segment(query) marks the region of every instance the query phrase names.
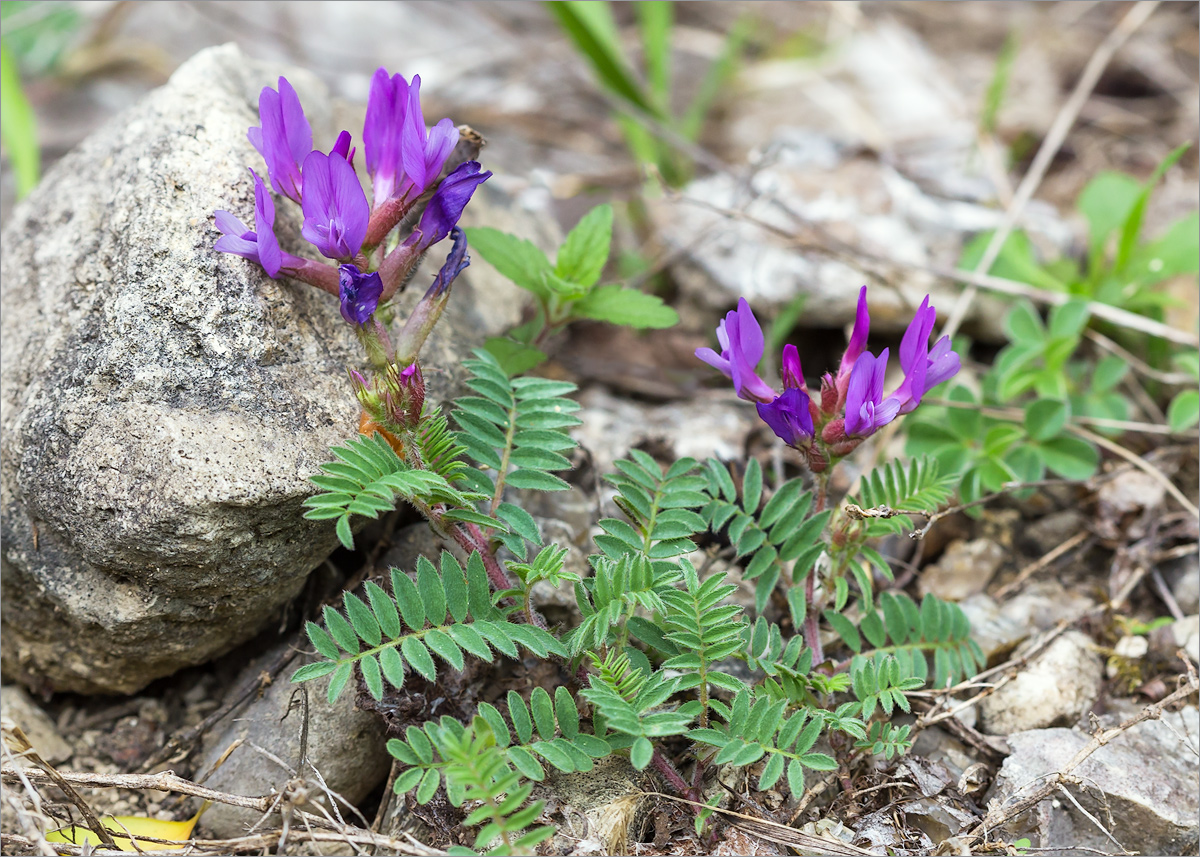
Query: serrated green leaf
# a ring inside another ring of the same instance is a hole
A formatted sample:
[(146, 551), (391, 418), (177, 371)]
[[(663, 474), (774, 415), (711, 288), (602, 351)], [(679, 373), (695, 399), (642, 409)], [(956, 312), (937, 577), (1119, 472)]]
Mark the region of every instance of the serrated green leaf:
[(559, 251), (556, 259), (555, 272), (558, 276), (588, 288), (597, 282), (608, 258), (613, 224), (613, 211), (610, 205), (604, 204), (598, 206), (585, 215), (568, 235)]
[(550, 262), (542, 251), (530, 242), (489, 227), (468, 227), (464, 229), (471, 249), (515, 284), (533, 293), (546, 302), (550, 296), (543, 279), (543, 274), (551, 269)]
[(577, 317), (587, 318), (640, 329), (652, 328), (659, 329), (672, 327), (678, 323), (679, 317), (675, 310), (665, 305), (661, 298), (631, 289), (625, 289), (618, 285), (606, 285), (595, 289), (573, 305), (572, 312)]

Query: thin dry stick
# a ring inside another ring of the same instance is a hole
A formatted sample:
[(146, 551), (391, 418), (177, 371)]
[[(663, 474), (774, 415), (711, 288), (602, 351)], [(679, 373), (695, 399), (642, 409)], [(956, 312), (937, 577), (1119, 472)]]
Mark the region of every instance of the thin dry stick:
[(791, 847), (829, 855), (868, 855), (872, 852), (833, 840), (804, 834), (791, 827), (765, 819), (719, 807), (711, 807), (706, 804), (669, 794), (654, 792), (643, 792), (645, 796), (657, 797), (688, 805), (700, 809), (710, 809), (724, 816), (744, 822), (751, 822), (753, 826), (749, 827), (736, 821), (730, 822), (734, 825), (764, 839)]
[(1028, 578), (1086, 541), (1091, 534), (1084, 529), (1073, 536), (1032, 563), (1024, 567), (1013, 580), (1001, 587), (992, 595), (998, 600), (1019, 588)]
[(89, 805), (70, 784), (65, 776), (61, 774), (35, 751), (22, 729), (11, 722), (5, 722), (4, 729), (6, 742), (13, 744), (23, 757), (39, 767), (40, 771), (32, 769), (21, 772), (28, 781), (35, 782), (39, 778), (39, 774), (60, 788), (69, 801), (78, 808), (86, 824), (99, 838), (103, 844), (115, 850), (119, 850), (107, 828), (99, 819)]
[[(228, 805), (261, 811), (265, 811), (274, 800), (275, 796), (250, 797), (217, 791), (181, 778), (170, 772), (163, 772), (152, 774), (102, 774), (82, 772), (56, 772), (56, 776), (51, 776), (49, 772), (29, 769), (23, 772), (32, 783), (43, 784), (51, 783), (68, 786), (134, 789), (144, 789), (185, 794)], [(14, 769), (6, 766), (0, 769), (0, 778), (6, 783), (17, 782), (19, 773)]]
[(1089, 328), (1084, 331), (1085, 336), (1099, 346), (1125, 361), (1132, 370), (1152, 380), (1171, 385), (1186, 385), (1194, 383), (1193, 378), (1185, 372), (1167, 373), (1153, 368), (1109, 338), (1098, 332)]
[[(987, 274), (1040, 183), (1081, 110), (1114, 54), (1146, 20), (1158, 5), (1158, 0), (1139, 0), (1095, 50), (1084, 69), (1071, 95), (1058, 113), (1027, 172), (1019, 186), (1000, 226), (993, 235), (974, 273)], [(976, 285), (970, 284), (957, 300), (942, 331), (942, 335), (953, 336), (961, 324), (977, 292)]]
[[(408, 842), (349, 827), (344, 833), (320, 830), (299, 830), (291, 832), (290, 837), (295, 842), (325, 842), (345, 844), (347, 840), (353, 843), (372, 847), (372, 853), (394, 853), (419, 857), (444, 857), (445, 852), (425, 846), (406, 835)], [(263, 853), (274, 848), (279, 841), (280, 832), (272, 832), (222, 840), (189, 839), (190, 853), (216, 855)], [(7, 847), (3, 853), (12, 853), (15, 848), (35, 848), (33, 841), (21, 836), (5, 834), (2, 840)], [(79, 846), (55, 842), (58, 854), (81, 855), (94, 853), (95, 846)], [(150, 857), (170, 857), (181, 854), (180, 850), (154, 850), (144, 849), (142, 853)]]
[[(1122, 854), (1128, 855), (1132, 853), (1128, 851), (1098, 819), (1086, 810), (1070, 792), (1066, 788), (1064, 784), (1060, 782), (1057, 786), (1058, 790), (1062, 792), (1075, 807), (1075, 808), (1087, 818), (1111, 841), (1121, 850)], [(1111, 824), (1111, 813), (1106, 812), (1109, 816)]]
[(1056, 639), (1070, 627), (1071, 621), (1063, 620), (1047, 632), (1020, 657), (1012, 659), (977, 675), (955, 686), (942, 691), (937, 691), (937, 695), (947, 699), (955, 693), (979, 686), (979, 682), (999, 672), (1006, 672), (993, 684), (987, 686), (974, 696), (949, 709), (937, 713), (937, 706), (922, 714), (913, 725), (913, 735), (928, 727), (949, 719), (970, 708), (1015, 678), (1022, 667), (1043, 651)]
[(998, 804), (993, 806), (982, 821), (967, 835), (967, 839), (982, 841), (987, 834), (1034, 806), (1054, 792), (1060, 783), (1066, 782), (1074, 770), (1096, 751), (1136, 725), (1147, 720), (1160, 718), (1167, 707), (1186, 698), (1200, 689), (1200, 682), (1194, 674), (1179, 677), (1184, 680), (1181, 686), (1174, 692), (1158, 702), (1148, 706), (1140, 712), (1113, 728), (1096, 732), (1090, 741), (1085, 745), (1057, 772), (1048, 776), (1044, 784), (1028, 795), (1006, 806)]
[(1114, 442), (1079, 426), (1068, 425), (1068, 430), (1091, 442), (1100, 446), (1121, 457), (1157, 481), (1194, 517), (1200, 520), (1200, 511), (1162, 471), (1134, 453)]

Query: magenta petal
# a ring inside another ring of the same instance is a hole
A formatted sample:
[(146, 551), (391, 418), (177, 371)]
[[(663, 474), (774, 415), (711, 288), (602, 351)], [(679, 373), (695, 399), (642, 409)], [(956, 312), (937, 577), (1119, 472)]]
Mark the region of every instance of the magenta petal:
[(848, 374), (865, 348), (869, 333), (870, 321), (867, 300), (867, 286), (861, 287), (857, 304), (855, 322), (849, 342), (842, 358), (838, 373), (839, 380)]
[(857, 358), (850, 372), (845, 404), (845, 430), (848, 435), (864, 435), (870, 433), (869, 424), (869, 417), (864, 417), (863, 411), (866, 404), (873, 402), (872, 389), (875, 373), (876, 358), (869, 352), (865, 352)]
[(781, 362), (781, 375), (785, 389), (805, 389), (806, 385), (797, 348), (793, 343), (784, 345)]
[(274, 205), (262, 179), (251, 171), (255, 178), (256, 218), (256, 233), (260, 263), (268, 275), (273, 278), (278, 277), (282, 264), (282, 253), (273, 229), (275, 216)]
[(228, 211), (222, 210), (218, 210), (214, 212), (214, 217), (217, 228), (225, 235), (230, 236), (243, 237), (248, 233), (253, 234), (251, 230), (238, 218)]
[(460, 165), (442, 181), (426, 206), (418, 225), (419, 245), (425, 249), (445, 237), (457, 223), (477, 187), (493, 175), (489, 170), (481, 172), (479, 162), (467, 161)]
[(924, 351), (936, 320), (936, 309), (929, 305), (929, 299), (927, 295), (908, 326), (902, 339), (899, 352), (901, 367), (904, 372), (908, 373), (919, 357), (924, 358)]
[(279, 97), (284, 133), (293, 164), (301, 162), (312, 149), (312, 132), (296, 92), (286, 78), (279, 77)]
[(717, 353), (714, 349), (707, 347), (696, 348), (695, 355), (696, 357), (718, 371), (722, 372), (726, 377), (730, 377), (730, 370), (729, 361)]
[(419, 188), (418, 193), (423, 191), (427, 185), (425, 171), (426, 130), (420, 102), (420, 75), (414, 75), (408, 89), (408, 103), (401, 136), (400, 154), (405, 178)]
[(430, 131), (426, 145), (425, 156), (425, 189), (437, 179), (460, 137), (458, 129), (449, 118), (444, 118)]
[(739, 298), (738, 311), (734, 316), (743, 355), (751, 366), (756, 366), (762, 358), (765, 346), (765, 341), (761, 327), (745, 298)]

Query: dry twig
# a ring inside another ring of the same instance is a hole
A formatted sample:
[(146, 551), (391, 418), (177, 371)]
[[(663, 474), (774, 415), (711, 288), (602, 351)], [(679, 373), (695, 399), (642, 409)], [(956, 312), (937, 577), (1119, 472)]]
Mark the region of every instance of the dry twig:
[[(1001, 226), (994, 232), (974, 273), (985, 276), (994, 262), (1065, 140), (1078, 115), (1115, 53), (1148, 18), (1158, 5), (1158, 0), (1139, 0), (1094, 51), (1069, 97), (1055, 118), (1005, 213)], [(977, 291), (976, 285), (972, 283), (958, 298), (942, 331), (943, 335), (953, 336), (960, 326)]]

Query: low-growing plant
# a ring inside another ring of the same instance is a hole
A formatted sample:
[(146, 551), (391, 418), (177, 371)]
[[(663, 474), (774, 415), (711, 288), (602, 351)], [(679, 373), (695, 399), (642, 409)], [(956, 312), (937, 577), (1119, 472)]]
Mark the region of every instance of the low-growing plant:
[[(426, 403), (418, 351), (445, 306), (453, 279), (467, 266), (466, 241), (479, 241), (489, 259), (538, 298), (542, 332), (583, 317), (644, 326), (673, 324), (675, 314), (653, 298), (597, 284), (608, 255), (612, 212), (597, 208), (568, 236), (553, 265), (539, 250), (493, 230), (460, 231), (455, 224), (475, 187), (489, 176), (475, 161), (451, 158), (457, 134), (446, 119), (428, 133), (420, 114), (419, 83), (379, 71), (373, 82), (363, 141), (375, 201), (369, 206), (354, 170), (349, 134), (343, 133), (328, 154), (315, 150), (297, 96), (284, 79), (260, 96), (261, 125), (249, 134), (266, 161), (270, 187), (303, 206), (305, 238), (338, 268), (286, 252), (274, 234), (274, 201), (265, 181), (255, 175), (255, 229), (219, 211), (217, 248), (339, 295), (343, 315), (361, 340), (372, 377), (350, 369), (350, 389), (361, 404), (360, 437), (340, 445), (312, 481), (319, 491), (306, 502), (308, 519), (330, 522), (343, 545), (353, 547), (355, 526), (406, 500), (452, 548), (348, 592), (305, 629), (316, 656), (291, 677), (298, 683), (325, 678), (330, 701), (354, 686), (377, 701), (474, 660), (541, 659), (559, 664), (571, 678), (565, 685), (479, 705), (470, 720), (411, 723), (387, 745), (398, 766), (394, 790), (427, 804), (441, 790), (477, 830), (472, 847), (496, 853), (528, 852), (549, 836), (531, 786), (550, 772), (588, 772), (597, 760), (619, 754), (637, 769), (654, 768), (678, 793), (703, 799), (706, 771), (721, 765), (753, 769), (761, 789), (783, 785), (798, 799), (811, 772), (850, 771), (872, 754), (890, 759), (912, 746), (910, 730), (891, 721), (920, 686), (943, 687), (973, 674), (984, 661), (960, 608), (928, 594), (919, 605), (901, 592), (877, 591), (892, 571), (868, 539), (899, 527), (896, 510), (930, 513), (949, 496), (949, 481), (932, 458), (887, 463), (867, 473), (857, 497), (833, 504), (828, 487), (837, 464), (880, 428), (918, 407), (927, 393), (959, 372), (959, 359), (947, 337), (929, 344), (937, 312), (924, 301), (898, 348), (903, 383), (884, 396), (888, 353), (868, 353), (866, 287), (860, 292), (854, 332), (836, 373), (827, 373), (811, 396), (793, 344), (782, 347), (781, 393), (756, 374), (765, 349), (764, 333), (744, 299), (716, 330), (720, 350), (700, 348), (696, 356), (725, 374), (778, 437), (798, 452), (814, 479), (767, 480), (759, 464), (685, 458), (664, 463), (637, 449), (606, 475), (615, 514), (602, 518), (585, 568), (566, 569), (566, 547), (544, 543), (539, 525), (519, 498), (565, 489), (579, 405), (570, 398), (574, 384), (525, 375), (536, 332), (463, 359), (468, 392), (441, 410)], [(389, 331), (387, 301), (404, 283), (427, 247), (452, 236), (449, 258), (396, 337)], [(531, 593), (541, 583), (571, 584), (580, 619), (573, 627), (549, 628)], [(735, 598), (738, 579), (755, 581), (754, 609)], [(388, 235), (402, 222), (417, 223), (408, 237)], [(701, 538), (716, 544), (707, 558), (697, 550)], [(690, 783), (679, 771), (682, 760), (695, 765)], [(709, 571), (717, 552), (729, 562)]]

